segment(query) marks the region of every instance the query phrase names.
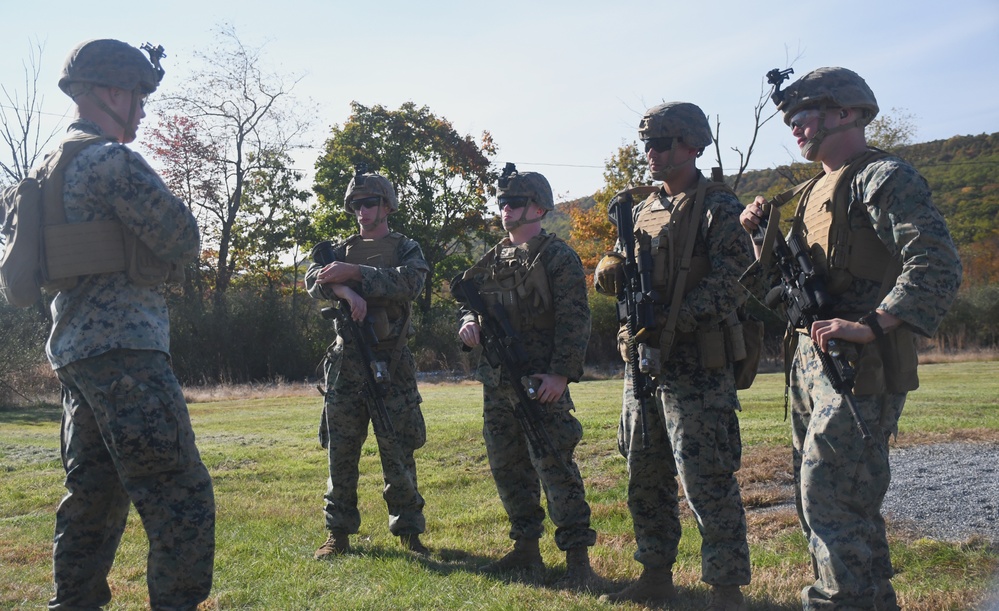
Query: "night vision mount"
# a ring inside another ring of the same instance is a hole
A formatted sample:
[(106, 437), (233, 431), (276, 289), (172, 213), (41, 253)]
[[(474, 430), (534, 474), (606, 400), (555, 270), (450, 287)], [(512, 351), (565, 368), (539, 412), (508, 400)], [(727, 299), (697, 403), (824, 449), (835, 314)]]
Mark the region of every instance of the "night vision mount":
[(498, 185), (500, 189), (506, 189), (509, 183), (509, 179), (514, 175), (518, 173), (515, 164), (511, 162), (507, 162), (504, 167), (498, 181)]
[(140, 49), (147, 52), (149, 56), (151, 64), (153, 65), (158, 75), (158, 81), (161, 82), (165, 72), (160, 63), (160, 59), (167, 57), (163, 46), (161, 45), (153, 46), (151, 43), (147, 42), (141, 45)]
[(775, 105), (779, 106), (783, 101), (786, 93), (780, 89), (782, 83), (790, 78), (790, 75), (793, 74), (793, 68), (789, 68), (782, 70), (775, 68), (766, 73), (767, 82), (775, 88), (770, 98)]

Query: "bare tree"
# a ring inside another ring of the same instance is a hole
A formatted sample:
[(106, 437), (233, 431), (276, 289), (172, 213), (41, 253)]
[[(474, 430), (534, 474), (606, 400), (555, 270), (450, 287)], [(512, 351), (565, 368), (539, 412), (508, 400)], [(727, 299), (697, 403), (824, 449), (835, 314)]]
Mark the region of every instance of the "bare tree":
[[(775, 108), (767, 110), (771, 103), (771, 95), (775, 88), (765, 75), (761, 80), (760, 92), (754, 108), (754, 124), (749, 144), (744, 152), (738, 147), (731, 147), (731, 150), (737, 154), (739, 158), (738, 170), (731, 186), (733, 190), (737, 190), (742, 176), (748, 166), (761, 128), (780, 112)], [(721, 126), (720, 117), (716, 117), (715, 126), (713, 137), (715, 147), (717, 166), (723, 167), (720, 145), (720, 130)], [(797, 56), (788, 63), (789, 74), (794, 72), (790, 68), (801, 55), (800, 50)]]
[(301, 106), (290, 94), (301, 78), (266, 72), (262, 56), (263, 48), (244, 45), (231, 25), (219, 26), (217, 49), (194, 53), (201, 66), (190, 78), (186, 90), (165, 94), (163, 101), (168, 113), (188, 117), (197, 123), (203, 141), (216, 155), (213, 161), (221, 178), (221, 196), (190, 202), (200, 208), (213, 220), (210, 233), (217, 239), (214, 288), (218, 298), (228, 289), (237, 260), (233, 255), (234, 235), (246, 200), (248, 183), (253, 176), (271, 169), (272, 161), (304, 145), (301, 141), (308, 130), (315, 111)]
[(25, 177), (59, 131), (58, 123), (49, 133), (43, 133), (41, 117), (44, 99), (39, 93), (38, 84), (40, 73), (40, 59), (44, 50), (44, 45), (36, 41), (29, 49), (28, 59), (24, 65), (24, 89), (23, 94), (16, 89), (9, 89), (7, 85), (0, 85), (6, 104), (0, 104), (0, 134), (10, 158), (0, 159), (0, 185), (16, 183)]

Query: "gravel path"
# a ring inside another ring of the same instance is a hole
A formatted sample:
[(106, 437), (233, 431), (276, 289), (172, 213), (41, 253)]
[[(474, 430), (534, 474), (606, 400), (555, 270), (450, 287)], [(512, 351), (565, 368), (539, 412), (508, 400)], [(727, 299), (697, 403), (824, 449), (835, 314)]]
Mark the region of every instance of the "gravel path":
[(947, 443), (894, 449), (890, 453), (892, 480), (883, 507), (886, 516), (917, 533), (934, 539), (959, 542), (974, 537), (981, 537), (999, 546), (999, 444)]

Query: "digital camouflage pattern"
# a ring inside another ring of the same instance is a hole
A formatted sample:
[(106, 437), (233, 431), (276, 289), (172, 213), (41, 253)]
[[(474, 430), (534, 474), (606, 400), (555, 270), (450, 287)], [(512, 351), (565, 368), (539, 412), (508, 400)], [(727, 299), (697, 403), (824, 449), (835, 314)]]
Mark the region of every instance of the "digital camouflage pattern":
[(390, 181), (379, 174), (372, 172), (361, 174), (361, 180), (355, 175), (349, 183), (344, 198), (344, 208), (350, 213), (349, 202), (353, 199), (374, 196), (381, 196), (392, 211), (398, 210), (398, 198)]
[(192, 609), (208, 597), (212, 582), (214, 551), (215, 505), (211, 478), (200, 458), (182, 390), (171, 369), (168, 355), (159, 351), (118, 350), (71, 363), (56, 371), (63, 387), (62, 454), (67, 492), (57, 508), (54, 547), (55, 596), (50, 600), (49, 609), (89, 609), (102, 607), (112, 599), (106, 579), (125, 528), (130, 503), (134, 504), (149, 540), (146, 576), (152, 609)]
[[(483, 434), (492, 473), (502, 502), (510, 520), (510, 537), (515, 540), (539, 538), (544, 532), (544, 511), (540, 502), (541, 485), (546, 495), (550, 518), (556, 527), (555, 543), (562, 550), (595, 545), (596, 533), (590, 526), (590, 508), (585, 499), (584, 484), (573, 458), (575, 448), (582, 436), (582, 426), (572, 413), (574, 406), (568, 389), (557, 403), (544, 406), (543, 425), (560, 454), (561, 462), (550, 455), (539, 461), (530, 450), (524, 433), (514, 414), (515, 395), (500, 367), (492, 367), (483, 357), (477, 369), (477, 377), (483, 382), (484, 414)], [(543, 252), (541, 262), (548, 276), (552, 297), (555, 325), (551, 331), (525, 330), (519, 334), (527, 356), (523, 372), (559, 374), (576, 383), (582, 377), (584, 358), (590, 332), (590, 311), (587, 299), (585, 275), (579, 257), (567, 243), (556, 239)], [(464, 310), (458, 328), (474, 318), (474, 314)], [(543, 240), (548, 234), (543, 231), (534, 240)], [(509, 239), (504, 239), (503, 245), (510, 246)]]
[(523, 196), (530, 197), (541, 208), (548, 211), (554, 210), (554, 202), (553, 193), (549, 183), (545, 176), (536, 172), (521, 172), (515, 171), (505, 179), (501, 178), (497, 191), (497, 197), (510, 196)]
[(641, 140), (666, 137), (680, 138), (684, 143), (693, 148), (704, 148), (713, 142), (710, 126), (704, 113), (699, 107), (694, 104), (685, 102), (668, 102), (656, 106), (649, 109), (642, 118), (639, 128), (639, 135)]
[[(696, 340), (678, 341), (655, 380), (658, 386), (655, 408), (648, 411), (649, 448), (643, 450), (639, 404), (632, 394), (629, 374), (625, 376), (624, 402), (618, 433), (619, 448), (629, 465), (629, 503), (638, 549), (634, 557), (648, 569), (670, 568), (675, 560), (680, 536), (678, 493), (674, 476), (678, 475), (702, 536), (702, 581), (714, 585), (748, 585), (751, 575), (744, 508), (735, 474), (741, 463), (741, 441), (737, 413), (739, 407), (732, 364), (710, 369), (703, 367)], [(738, 221), (742, 206), (731, 192), (716, 189), (707, 193), (694, 251), (705, 250), (712, 270), (683, 297), (677, 321), (677, 332), (689, 334), (699, 329), (718, 329), (723, 319), (744, 303), (748, 296), (738, 282), (739, 276), (753, 258), (751, 243)], [(670, 198), (664, 191), (635, 208), (635, 222), (653, 206), (675, 206), (685, 194), (692, 197), (696, 182), (687, 192)]]
[[(328, 351), (325, 369), (327, 393), (324, 403), (324, 417), (329, 433), (329, 473), (324, 509), (327, 530), (351, 535), (358, 531), (361, 521), (357, 506), (358, 467), (362, 446), (368, 432), (370, 402), (365, 389), (363, 364), (358, 351), (347, 337), (338, 338)], [(422, 399), (417, 389), (415, 361), (404, 343), (399, 362), (391, 377), (384, 401), (395, 430), (394, 439), (377, 439), (385, 484), (383, 494), (389, 513), (389, 530), (394, 535), (420, 534), (425, 531), (424, 500), (418, 490), (414, 452), (426, 442), (426, 429), (420, 406)], [(362, 280), (355, 289), (364, 299), (376, 299), (408, 306), (422, 291), (429, 267), (417, 242), (407, 238), (400, 241), (398, 249), (399, 266), (382, 268), (360, 265)], [(402, 318), (390, 321), (391, 339), (380, 342), (375, 356), (388, 361), (396, 338), (407, 332)], [(324, 286), (316, 283), (316, 278), (323, 265), (312, 264), (305, 275), (308, 293), (315, 299), (330, 299), (334, 295)], [(334, 249), (336, 260), (344, 260), (346, 245), (342, 243)]]
[[(62, 450), (68, 491), (57, 511), (54, 557), (55, 595), (50, 602), (51, 609), (97, 608), (111, 600), (106, 578), (123, 531), (130, 501), (141, 517), (151, 546), (146, 571), (152, 608), (194, 609), (210, 592), (213, 570), (215, 509), (211, 479), (197, 451), (184, 397), (169, 362), (169, 320), (165, 301), (158, 287), (135, 285), (124, 272), (85, 276), (74, 289), (57, 293), (51, 304), (53, 326), (46, 350), (63, 386), (63, 421)], [(185, 203), (171, 194), (163, 182), (137, 153), (111, 142), (86, 148), (66, 167), (64, 199), (67, 222), (116, 219), (133, 232), (163, 261), (182, 264), (197, 257), (200, 237), (196, 223)], [(69, 131), (103, 135), (95, 123), (77, 119)]]
[(881, 505), (890, 483), (888, 439), (897, 426), (906, 395), (888, 393), (856, 397), (858, 410), (871, 431), (872, 441), (865, 443), (848, 408), (823, 371), (816, 346), (808, 336), (802, 335), (792, 364), (789, 393), (792, 412), (793, 456), (798, 516), (812, 555), (816, 581), (802, 592), (804, 609), (876, 608), (880, 611), (898, 610), (895, 593), (890, 581), (893, 574)]
[(73, 83), (82, 83), (91, 85), (118, 88), (129, 92), (139, 87), (147, 94), (155, 91), (162, 78), (162, 73), (153, 66), (141, 50), (121, 41), (111, 39), (87, 40), (80, 44), (70, 52), (65, 61), (59, 82), (60, 89), (72, 97), (70, 87)]
[[(69, 223), (100, 220), (118, 220), (148, 246), (154, 255), (165, 262), (183, 264), (196, 259), (200, 249), (200, 238), (196, 221), (185, 203), (171, 193), (162, 180), (140, 155), (124, 145), (110, 142), (87, 147), (68, 165), (65, 175), (64, 196), (66, 219)], [(54, 369), (116, 349), (155, 350), (169, 353), (169, 320), (166, 302), (160, 287), (136, 285), (123, 271), (83, 277), (73, 289), (57, 293), (51, 304), (53, 326), (47, 345), (47, 355)], [(84, 120), (77, 120), (68, 128), (71, 134), (79, 132), (102, 136), (97, 124)]]
[[(892, 574), (880, 504), (890, 482), (887, 439), (896, 432), (906, 393), (879, 392), (856, 396), (859, 410), (874, 439), (865, 446), (849, 413), (819, 365), (815, 347), (807, 336), (801, 335), (789, 372), (798, 513), (817, 569), (816, 582), (801, 593), (805, 609), (860, 608), (897, 609), (894, 592), (889, 581)], [(872, 226), (895, 260), (901, 261), (901, 274), (885, 297), (879, 300), (880, 283), (855, 279), (847, 291), (836, 298), (830, 317), (880, 309), (901, 319), (907, 329), (924, 336), (933, 335), (954, 299), (962, 276), (962, 265), (943, 217), (933, 204), (926, 182), (911, 165), (896, 157), (878, 159), (860, 170), (852, 180), (851, 227)], [(778, 279), (760, 268), (757, 261), (746, 273), (742, 282), (760, 298)], [(859, 346), (847, 344), (844, 349), (855, 354)], [(858, 380), (865, 370), (863, 362), (858, 368)]]
[(778, 109), (784, 112), (784, 122), (788, 126), (793, 115), (803, 108), (824, 105), (843, 108), (861, 108), (867, 111), (863, 123), (865, 125), (875, 118), (880, 110), (873, 92), (862, 77), (848, 69), (836, 67), (824, 67), (812, 71), (795, 81), (782, 92), (783, 97)]

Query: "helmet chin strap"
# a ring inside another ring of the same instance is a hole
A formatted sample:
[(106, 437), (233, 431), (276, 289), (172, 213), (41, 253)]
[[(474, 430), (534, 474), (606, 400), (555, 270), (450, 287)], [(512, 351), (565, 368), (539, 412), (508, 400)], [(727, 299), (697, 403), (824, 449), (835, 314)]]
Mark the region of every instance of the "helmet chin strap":
[(534, 219), (528, 220), (525, 217), (530, 206), (528, 204), (522, 208), (522, 212), (519, 219), (516, 219), (508, 222), (504, 222), (504, 228), (508, 231), (513, 231), (521, 226), (540, 222), (543, 216)]
[(367, 224), (362, 224), (359, 220), (359, 225), (366, 231), (372, 231), (378, 227), (387, 217), (389, 213), (382, 214), (382, 205), (378, 205), (378, 212), (375, 218), (372, 222)]
[(651, 173), (653, 180), (664, 181), (673, 170), (694, 162), (697, 156), (692, 157), (683, 163), (678, 164), (674, 164), (673, 160), (676, 150), (677, 141), (674, 141), (669, 151), (669, 165)]
[(829, 135), (857, 127), (863, 127), (870, 121), (864, 121), (865, 117), (862, 115), (855, 120), (849, 123), (830, 128), (825, 127), (826, 112), (830, 108), (824, 105), (819, 107), (818, 126), (815, 135), (807, 141), (801, 149), (801, 153), (804, 158), (809, 161), (815, 161), (818, 155), (820, 145), (824, 140)]
[(127, 121), (123, 120), (120, 115), (113, 110), (107, 103), (93, 92), (93, 88), (88, 88), (86, 93), (94, 102), (98, 108), (106, 114), (117, 124), (123, 129), (123, 136), (126, 141), (130, 141), (135, 139), (137, 135), (136, 131), (132, 126), (138, 105), (138, 100), (134, 90), (130, 92), (131, 98), (129, 115)]

